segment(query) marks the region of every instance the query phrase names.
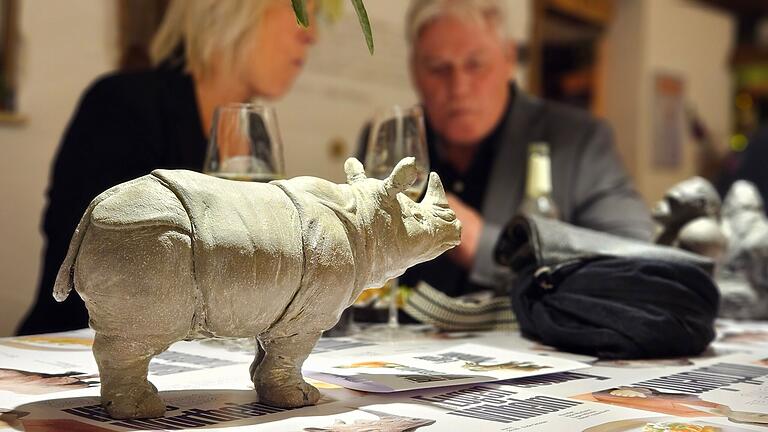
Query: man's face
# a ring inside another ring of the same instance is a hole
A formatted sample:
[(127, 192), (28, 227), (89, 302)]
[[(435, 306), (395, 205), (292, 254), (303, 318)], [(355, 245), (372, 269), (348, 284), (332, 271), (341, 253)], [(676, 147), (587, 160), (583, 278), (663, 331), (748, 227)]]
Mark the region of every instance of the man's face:
[(421, 30), (414, 45), (411, 62), (413, 79), (425, 108), (429, 121), (438, 134), (451, 145), (474, 146), (491, 133), (503, 115), (509, 95), (508, 82), (511, 78), (514, 62), (512, 44), (503, 41), (495, 28), (487, 23), (476, 23), (449, 15), (438, 18), (424, 26)]

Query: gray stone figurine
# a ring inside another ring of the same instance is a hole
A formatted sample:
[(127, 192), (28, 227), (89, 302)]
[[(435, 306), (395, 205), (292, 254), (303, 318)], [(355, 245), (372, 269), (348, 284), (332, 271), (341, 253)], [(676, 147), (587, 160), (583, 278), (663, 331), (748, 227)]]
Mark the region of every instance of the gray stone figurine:
[(653, 217), (661, 226), (655, 242), (664, 245), (674, 246), (712, 258), (716, 262), (720, 261), (727, 247), (727, 240), (721, 229), (719, 215), (721, 202), (718, 193), (709, 181), (700, 177), (693, 177), (675, 185), (666, 192), (664, 198), (655, 205), (652, 212)]
[(161, 170), (111, 188), (93, 200), (78, 225), (54, 286), (54, 297), (62, 302), (74, 287), (88, 307), (90, 326), (96, 331), (93, 352), (100, 371), (102, 404), (113, 418), (137, 418), (163, 416), (166, 407), (147, 377), (149, 361), (178, 340), (215, 337), (257, 337), (257, 353), (249, 371), (260, 401), (278, 407), (298, 407), (316, 403), (320, 392), (302, 379), (301, 367), (323, 331), (333, 327), (342, 311), (366, 288), (383, 285), (385, 281), (403, 273), (409, 266), (432, 259), (460, 242), (460, 223), (448, 206), (439, 177), (431, 172), (425, 198), (418, 204), (402, 194), (418, 176), (412, 157), (401, 161), (386, 180), (366, 178), (361, 162), (351, 158), (344, 163), (348, 184), (339, 185), (312, 176), (262, 183), (235, 182), (184, 170)]
[(743, 298), (741, 302), (733, 301), (734, 305), (727, 304), (721, 310), (721, 315), (735, 318), (762, 319), (768, 318), (768, 218), (766, 218), (763, 201), (755, 185), (747, 181), (739, 180), (734, 183), (725, 198), (722, 210), (723, 228), (729, 240), (728, 250), (724, 262), (725, 267), (731, 276), (743, 276), (751, 288), (751, 291), (741, 292)]

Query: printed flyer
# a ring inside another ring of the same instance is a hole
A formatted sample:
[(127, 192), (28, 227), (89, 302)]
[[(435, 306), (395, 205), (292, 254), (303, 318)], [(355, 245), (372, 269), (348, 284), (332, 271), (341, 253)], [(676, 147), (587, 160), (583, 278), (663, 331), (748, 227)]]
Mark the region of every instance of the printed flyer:
[(732, 424), (764, 426), (768, 429), (768, 369), (746, 356), (714, 361), (704, 365), (693, 366), (681, 371), (661, 373), (630, 381), (620, 385), (603, 386), (587, 393), (575, 395), (571, 399), (582, 400), (682, 417), (709, 417)]
[(745, 432), (753, 429), (717, 423), (705, 418), (681, 418), (673, 416), (653, 415), (640, 411), (548, 396), (486, 384), (457, 388), (425, 391), (419, 395), (406, 396), (402, 393), (385, 396), (374, 396), (362, 399), (353, 404), (341, 402), (327, 406), (326, 410), (333, 409), (337, 414), (320, 416), (293, 418), (260, 425), (258, 430), (271, 431), (289, 430), (304, 431), (462, 431), (525, 431), (538, 432), (565, 431), (610, 432), (632, 431), (643, 432)]
[(541, 356), (476, 344), (463, 344), (439, 351), (425, 351), (406, 354), (367, 356), (342, 356), (324, 357), (320, 355), (310, 357), (304, 364), (305, 375), (327, 382), (362, 391), (382, 393), (495, 381), (568, 371), (588, 367), (585, 363), (547, 356)]
[[(688, 358), (628, 360), (604, 360), (558, 352), (509, 332), (486, 332), (470, 334), (430, 334), (423, 341), (394, 344), (377, 343), (349, 338), (322, 338), (305, 364), (316, 368), (315, 373), (305, 369), (305, 379), (320, 389), (323, 397), (316, 406), (284, 410), (259, 403), (248, 372), (255, 350), (254, 340), (237, 339), (178, 342), (151, 361), (149, 375), (168, 408), (162, 419), (118, 420), (108, 417), (99, 402), (100, 381), (90, 349), (93, 334), (90, 330), (0, 339), (0, 431), (77, 432), (183, 430), (351, 432), (374, 431), (464, 431), (705, 432), (768, 431), (768, 350), (759, 343), (765, 323), (719, 322), (719, 339), (702, 355)], [(373, 389), (364, 392), (342, 387)]]

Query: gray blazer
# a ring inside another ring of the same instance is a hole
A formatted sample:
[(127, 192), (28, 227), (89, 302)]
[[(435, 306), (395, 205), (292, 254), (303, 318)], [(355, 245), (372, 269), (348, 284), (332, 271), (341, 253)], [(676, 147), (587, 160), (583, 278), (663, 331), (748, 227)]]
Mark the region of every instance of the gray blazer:
[(498, 147), (481, 213), (485, 221), (473, 267), (470, 274), (470, 281), (485, 286), (499, 286), (506, 277), (506, 272), (494, 263), (493, 248), (502, 229), (518, 209), (524, 197), (528, 144), (535, 141), (549, 142), (551, 159), (553, 198), (564, 221), (579, 226), (637, 239), (651, 240), (653, 226), (648, 209), (635, 190), (615, 151), (612, 132), (605, 123), (594, 118), (586, 112), (536, 98), (517, 90), (502, 128)]

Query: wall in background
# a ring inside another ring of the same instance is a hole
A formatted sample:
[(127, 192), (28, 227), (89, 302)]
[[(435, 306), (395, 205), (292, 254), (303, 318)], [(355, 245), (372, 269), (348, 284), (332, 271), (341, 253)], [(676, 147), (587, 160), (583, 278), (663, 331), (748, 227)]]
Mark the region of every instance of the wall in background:
[(652, 1), (618, 0), (615, 18), (608, 35), (606, 46), (606, 117), (615, 129), (621, 153), (641, 193), (648, 203), (658, 200), (671, 185), (695, 174), (696, 147), (685, 124), (681, 163), (675, 168), (658, 168), (653, 165), (654, 114), (653, 79), (657, 73), (671, 74), (684, 80), (685, 102), (695, 108), (724, 152), (731, 123), (731, 80), (728, 68), (728, 56), (734, 43), (735, 20), (728, 14), (683, 0)]
[(115, 40), (116, 14), (114, 0), (71, 0), (64, 2), (44, 0), (25, 0), (20, 2), (20, 52), (18, 106), (20, 113), (27, 117), (26, 124), (15, 126), (0, 125), (0, 150), (4, 154), (0, 161), (0, 247), (0, 336), (10, 335), (30, 303), (37, 285), (42, 249), (42, 238), (39, 228), (50, 165), (61, 135), (84, 88), (98, 75), (111, 69), (116, 60)]
[(338, 22), (322, 25), (317, 44), (310, 52), (306, 67), (287, 96), (276, 104), (281, 129), (286, 149), (286, 161), (288, 176), (312, 175), (343, 182), (343, 163), (347, 156), (355, 151), (360, 130), (377, 108), (397, 104), (408, 105), (416, 102), (416, 98), (410, 86), (407, 65), (407, 51), (402, 29), (403, 12), (407, 6), (407, 0), (391, 0), (386, 2), (367, 1), (366, 5), (374, 33), (375, 55), (369, 55), (355, 14), (349, 7)]

